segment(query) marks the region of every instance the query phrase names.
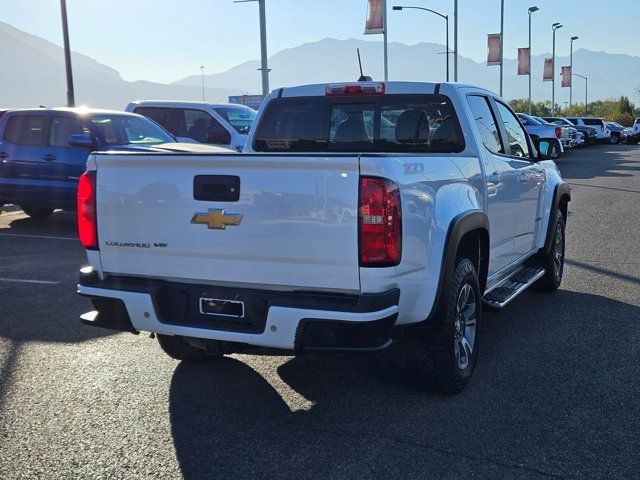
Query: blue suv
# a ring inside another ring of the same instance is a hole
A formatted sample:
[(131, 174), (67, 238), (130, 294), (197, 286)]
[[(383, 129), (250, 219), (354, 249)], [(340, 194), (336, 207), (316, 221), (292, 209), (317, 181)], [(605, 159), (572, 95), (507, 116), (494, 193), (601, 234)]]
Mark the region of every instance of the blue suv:
[(103, 150), (184, 151), (172, 136), (156, 123), (142, 116), (130, 113), (98, 110), (62, 108), (0, 111), (0, 206), (9, 203), (19, 205), (26, 214), (35, 218), (47, 217), (56, 209), (75, 209), (77, 182), (84, 170), (89, 152)]

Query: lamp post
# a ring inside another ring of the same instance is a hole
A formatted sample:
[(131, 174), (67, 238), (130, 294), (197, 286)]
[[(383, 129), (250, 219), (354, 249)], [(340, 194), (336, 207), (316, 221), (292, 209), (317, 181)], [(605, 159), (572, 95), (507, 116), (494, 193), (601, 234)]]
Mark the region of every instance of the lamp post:
[(572, 72), (572, 76), (576, 76), (584, 79), (585, 81), (585, 116), (589, 115), (588, 114), (588, 78), (585, 76), (578, 74), (573, 74)]
[(67, 87), (67, 107), (75, 107), (75, 100), (73, 80), (72, 72), (71, 57), (67, 17), (66, 0), (60, 0), (64, 48), (65, 64)]
[(556, 30), (563, 27), (563, 25), (559, 23), (554, 23), (552, 26), (553, 36), (552, 71), (552, 116), (555, 116), (556, 109), (555, 108), (555, 62), (556, 64), (555, 54)]
[(528, 75), (528, 89), (529, 93), (528, 100), (528, 114), (531, 115), (532, 107), (532, 95), (531, 72), (531, 57), (532, 53), (531, 51), (532, 47), (531, 42), (531, 15), (540, 9), (536, 6), (533, 6), (528, 9), (529, 25), (529, 49), (528, 70), (529, 74)]
[(204, 76), (204, 72), (205, 66), (203, 65), (200, 66), (201, 71), (201, 75), (202, 91), (202, 100), (204, 103), (205, 99), (205, 95)]
[(454, 0), (454, 82), (458, 82), (458, 0)]
[[(572, 36), (570, 39), (570, 69), (571, 73), (573, 73), (572, 68), (573, 46), (573, 42), (580, 38), (577, 36)], [(571, 111), (572, 103), (572, 83), (574, 82), (571, 82), (569, 87), (570, 89), (569, 109), (569, 113)]]
[(448, 15), (445, 15), (434, 10), (422, 7), (408, 6), (393, 6), (393, 10), (397, 11), (401, 11), (404, 9), (415, 9), (430, 12), (434, 14), (439, 16), (445, 20), (446, 26), (446, 80), (448, 83), (450, 79), (449, 72), (449, 57), (450, 53), (449, 46), (449, 19)]
[(261, 67), (257, 70), (261, 70), (262, 88), (262, 92), (263, 96), (268, 94), (269, 90), (269, 74), (270, 70), (268, 67), (267, 48), (266, 25), (266, 19), (265, 0), (234, 0), (235, 3), (258, 2), (259, 6), (260, 26), (261, 61)]
[(503, 95), (503, 71), (504, 61), (503, 57), (504, 47), (504, 0), (501, 0), (501, 19), (500, 42), (500, 78), (499, 91), (501, 98)]

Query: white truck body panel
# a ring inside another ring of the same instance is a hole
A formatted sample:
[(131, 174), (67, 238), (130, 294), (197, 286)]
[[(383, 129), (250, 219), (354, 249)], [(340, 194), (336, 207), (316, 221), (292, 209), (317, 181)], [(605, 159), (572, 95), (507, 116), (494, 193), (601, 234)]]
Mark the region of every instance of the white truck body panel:
[[(399, 289), (399, 302), (395, 308), (365, 313), (306, 310), (302, 308), (270, 307), (264, 333), (252, 334), (170, 325), (157, 320), (149, 294), (111, 291), (80, 285), (79, 290), (86, 295), (124, 299), (135, 329), (155, 332), (292, 349), (298, 322), (310, 317), (362, 323), (397, 314), (396, 325), (420, 323), (431, 314), (436, 303), (447, 235), (454, 219), (461, 214), (477, 211), (489, 217), (490, 231), (487, 290), (499, 283), (507, 273), (537, 252), (545, 243), (555, 188), (562, 180), (554, 162), (493, 155), (484, 147), (466, 99), (470, 93), (495, 98), (493, 93), (468, 85), (440, 84), (439, 92), (449, 97), (457, 113), (464, 138), (464, 150), (457, 153), (328, 154), (322, 153), (253, 153), (254, 127), (243, 155), (91, 155), (87, 169), (97, 171), (97, 199), (99, 252), (90, 252), (90, 262), (102, 278), (121, 275), (177, 282), (279, 291), (313, 291), (352, 294), (372, 294)], [(359, 176), (387, 177), (399, 186), (402, 209), (402, 260), (396, 267), (366, 268), (359, 266), (358, 212)], [(240, 177), (241, 191), (238, 202), (206, 202), (193, 200), (193, 183), (195, 175), (231, 175)], [(227, 213), (244, 215), (241, 225), (213, 231), (205, 225), (189, 223), (193, 215), (210, 209), (224, 209)], [(259, 125), (269, 102), (276, 97), (325, 96), (326, 84), (274, 90), (264, 101), (254, 125)], [(385, 94), (434, 94), (436, 84), (404, 82), (387, 82)]]
[[(98, 204), (98, 229), (102, 234), (100, 249), (101, 267), (104, 272), (167, 279), (238, 285), (257, 285), (278, 289), (330, 289), (336, 291), (359, 291), (357, 219), (358, 161), (354, 155), (326, 157), (222, 155), (192, 156), (99, 155), (92, 157), (99, 172), (97, 176)], [(240, 177), (241, 195), (239, 202), (205, 202), (193, 200), (194, 175), (235, 175)], [(207, 225), (190, 223), (193, 216), (209, 209), (224, 209), (227, 214), (244, 214), (241, 226), (229, 226), (222, 230), (209, 229)]]

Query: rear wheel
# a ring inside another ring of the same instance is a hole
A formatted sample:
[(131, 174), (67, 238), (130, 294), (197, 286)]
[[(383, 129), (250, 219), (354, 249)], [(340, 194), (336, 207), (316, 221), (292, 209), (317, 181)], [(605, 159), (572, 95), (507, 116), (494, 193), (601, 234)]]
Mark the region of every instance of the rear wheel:
[(540, 252), (540, 262), (542, 267), (546, 270), (545, 275), (538, 280), (534, 285), (535, 290), (547, 292), (553, 292), (557, 290), (561, 283), (563, 274), (565, 255), (565, 222), (563, 214), (560, 211), (556, 211), (553, 220), (554, 224), (551, 248), (548, 253)]
[(157, 334), (157, 339), (162, 350), (173, 359), (190, 362), (197, 362), (201, 363), (205, 362), (209, 362), (223, 356), (221, 355), (212, 355), (205, 352), (204, 348), (198, 348), (190, 344), (182, 336), (173, 336)]
[(54, 210), (53, 208), (45, 207), (21, 206), (22, 211), (27, 215), (32, 218), (38, 219), (47, 217), (52, 214)]
[(620, 142), (620, 138), (619, 135), (615, 134), (612, 134), (610, 138), (610, 143), (613, 144), (617, 144)]
[(405, 361), (412, 375), (420, 381), (422, 387), (447, 394), (456, 394), (463, 390), (469, 381), (475, 368), (478, 351), (478, 343), (481, 321), (481, 295), (477, 273), (473, 264), (469, 259), (459, 258), (457, 262), (449, 295), (443, 317), (436, 319), (420, 333), (420, 339), (407, 353)]

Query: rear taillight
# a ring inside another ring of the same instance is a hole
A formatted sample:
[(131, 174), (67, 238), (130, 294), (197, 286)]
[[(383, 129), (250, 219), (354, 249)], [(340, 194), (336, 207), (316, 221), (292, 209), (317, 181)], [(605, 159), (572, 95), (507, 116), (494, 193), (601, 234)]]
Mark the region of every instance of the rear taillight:
[(603, 125), (601, 125), (601, 131), (604, 132), (605, 132), (605, 126)]
[(77, 219), (79, 239), (83, 246), (88, 249), (98, 249), (97, 232), (96, 207), (96, 197), (95, 193), (96, 187), (96, 176), (95, 172), (87, 172), (82, 174), (78, 182), (77, 203)]
[(558, 139), (560, 139), (562, 136), (562, 128), (558, 126), (555, 129), (555, 134)]
[(361, 177), (360, 181), (359, 222), (360, 265), (364, 267), (385, 267), (399, 265), (401, 257), (401, 216), (400, 193), (397, 185), (392, 181), (381, 178)]
[(382, 95), (385, 91), (385, 87), (384, 83), (370, 82), (360, 82), (356, 83), (329, 84), (326, 88), (326, 96), (347, 96), (370, 95)]

